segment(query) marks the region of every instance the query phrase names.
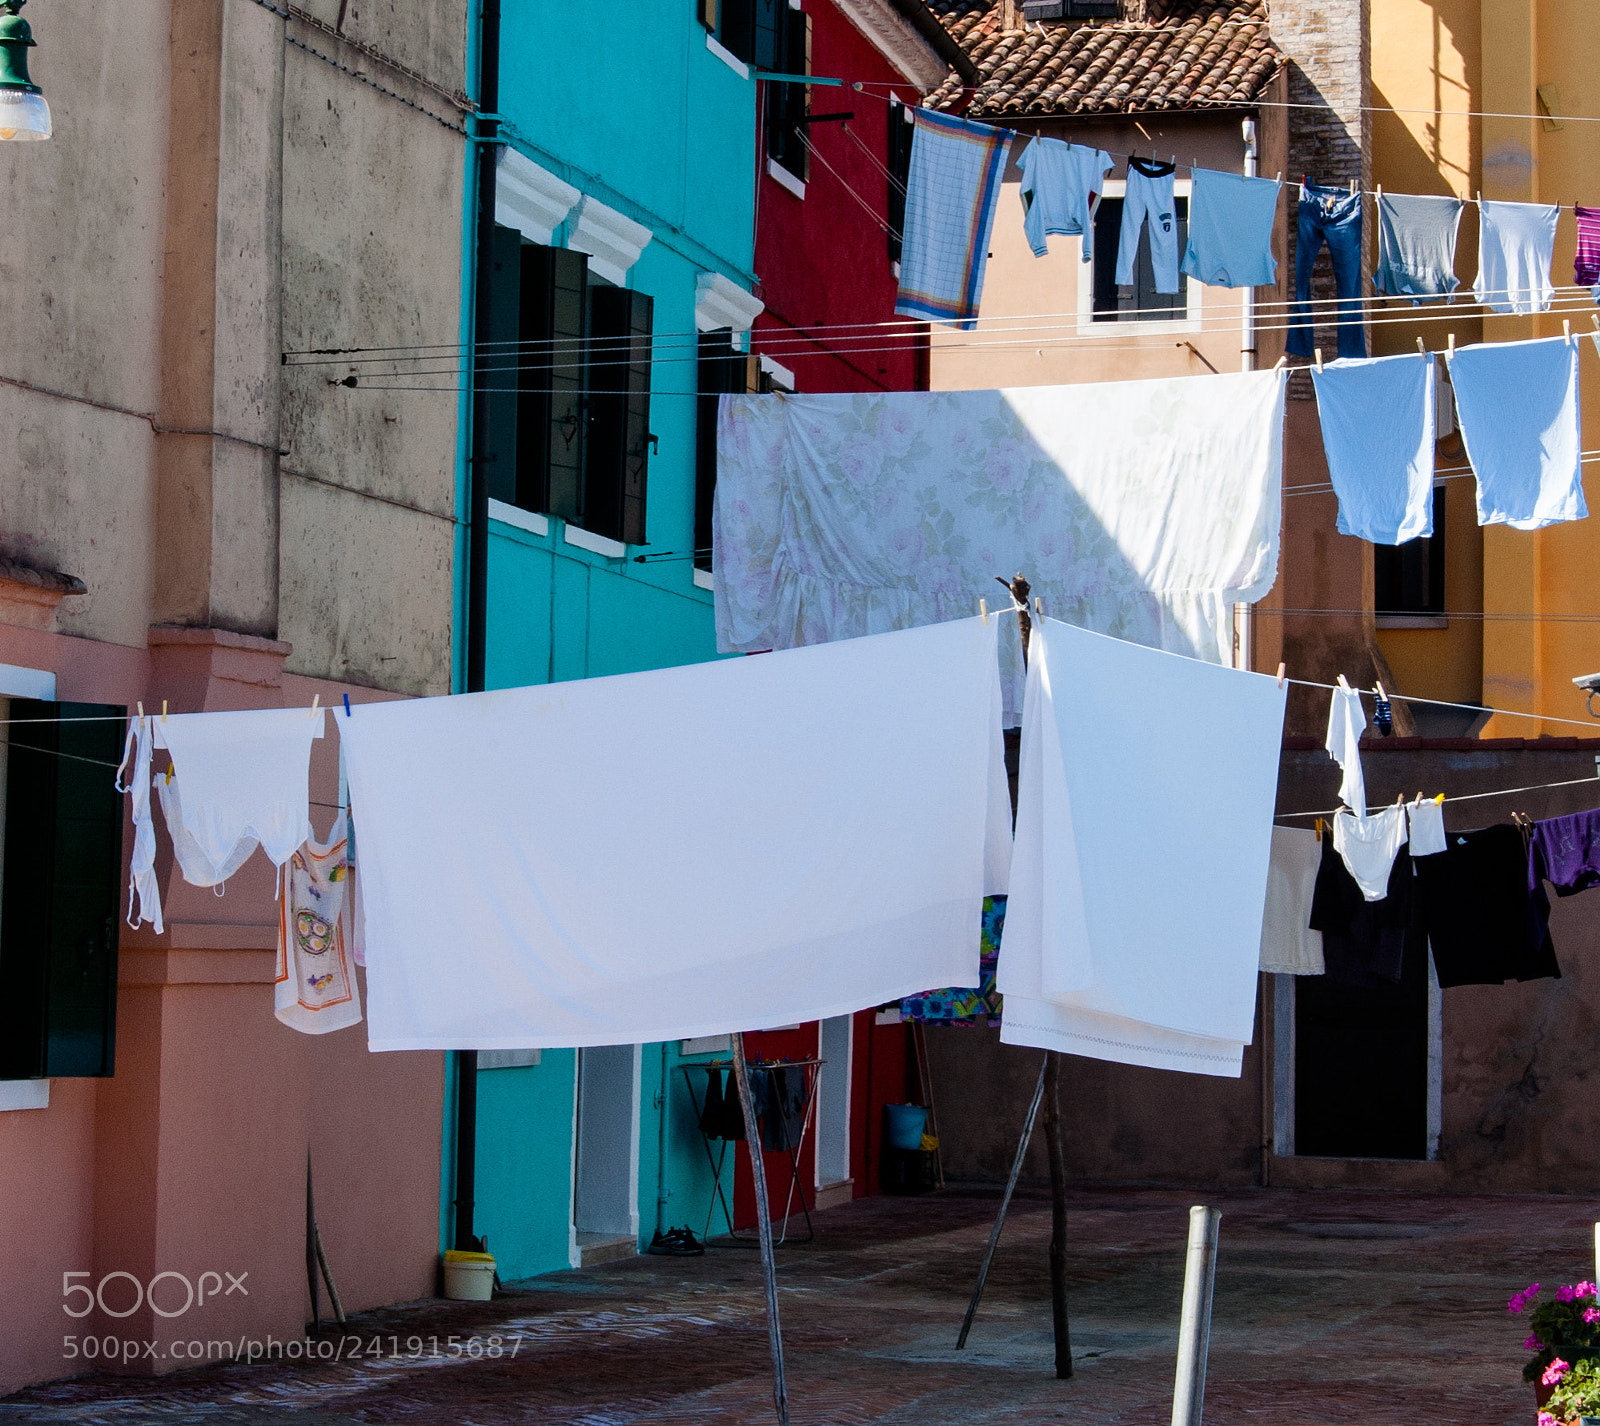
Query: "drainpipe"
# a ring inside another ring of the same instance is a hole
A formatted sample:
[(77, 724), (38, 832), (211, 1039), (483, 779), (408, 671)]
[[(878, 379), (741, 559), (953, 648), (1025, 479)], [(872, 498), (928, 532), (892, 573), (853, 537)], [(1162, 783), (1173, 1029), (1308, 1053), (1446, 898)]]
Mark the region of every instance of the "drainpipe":
[[(487, 405), (478, 396), (484, 358), (477, 345), (478, 333), (488, 330), (495, 206), (498, 122), (493, 118), (478, 117), (473, 148), (477, 169), (476, 254), (473, 336), (474, 390), (471, 405), (472, 453), (469, 465), (469, 499), (466, 667), (467, 692), (482, 691), (486, 685), (488, 516), (487, 482), (489, 435)], [(472, 1252), (480, 1247), (474, 1233), (477, 1078), (477, 1051), (458, 1051), (456, 1068), (455, 1227), (455, 1249)], [(500, 26), (500, 0), (481, 0), (477, 105), (479, 115), (497, 115)]]
[[(1253, 607), (1247, 604), (1235, 604), (1234, 616), (1235, 667), (1247, 670), (1253, 666)], [(1246, 287), (1242, 296), (1241, 371), (1254, 371), (1257, 366), (1257, 342), (1254, 289)], [(1256, 177), (1258, 172), (1257, 124), (1254, 117), (1245, 117), (1241, 124), (1244, 152), (1243, 174), (1247, 177)]]

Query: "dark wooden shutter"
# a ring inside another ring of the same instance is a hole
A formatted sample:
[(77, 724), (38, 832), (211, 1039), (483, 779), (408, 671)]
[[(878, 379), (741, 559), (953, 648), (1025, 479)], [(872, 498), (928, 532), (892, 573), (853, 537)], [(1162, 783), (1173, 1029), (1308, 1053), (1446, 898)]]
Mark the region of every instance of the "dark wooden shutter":
[(587, 341), (587, 268), (585, 255), (565, 249), (550, 250), (550, 352), (547, 373), (550, 392), (548, 450), (548, 512), (567, 519), (578, 519), (584, 506), (586, 345)]
[(717, 28), (716, 32), (719, 42), (740, 60), (746, 63), (752, 62), (755, 45), (755, 10), (758, 0), (718, 0)]
[(4, 882), (0, 902), (0, 1078), (108, 1076), (113, 1073), (118, 927), (122, 888), (122, 801), (112, 777), (121, 753), (123, 726), (118, 720), (126, 710), (115, 706), (12, 699), (10, 716), (11, 722), (6, 760)]
[(486, 407), (489, 432), (488, 468), (485, 477), (491, 498), (513, 503), (517, 496), (518, 419), (517, 372), (520, 332), (522, 241), (519, 231), (496, 224), (493, 236), (491, 268), (483, 279), (489, 283), (490, 313), (488, 329), (479, 335), (476, 384)]
[(700, 23), (709, 31), (716, 33), (718, 22), (718, 0), (698, 0), (698, 12)]
[(887, 184), (887, 219), (890, 230), (887, 236), (889, 257), (892, 262), (900, 261), (906, 208), (906, 189), (909, 182), (912, 136), (914, 128), (911, 109), (895, 101), (890, 104), (888, 114), (887, 166), (891, 177)]
[(751, 21), (752, 31), (750, 62), (759, 70), (784, 72), (787, 61), (788, 18), (790, 13), (788, 0), (753, 0)]
[(757, 357), (742, 354), (733, 348), (731, 330), (721, 329), (700, 334), (698, 355), (694, 567), (707, 571), (712, 569), (713, 519), (717, 466), (717, 422), (721, 395), (760, 391), (766, 387)]
[(646, 515), (648, 464), (651, 449), (650, 416), (653, 299), (646, 294), (630, 290), (628, 304), (624, 399), (625, 403), (622, 472), (621, 539), (630, 544), (647, 544)]

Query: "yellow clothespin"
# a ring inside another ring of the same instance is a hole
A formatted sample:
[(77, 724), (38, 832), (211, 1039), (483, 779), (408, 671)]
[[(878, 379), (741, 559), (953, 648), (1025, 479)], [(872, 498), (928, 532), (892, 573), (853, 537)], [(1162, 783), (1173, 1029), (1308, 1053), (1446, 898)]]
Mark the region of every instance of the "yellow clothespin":
[(979, 598), (979, 603), (980, 617), (986, 625), (988, 622), (988, 614), (986, 600)]
[(167, 700), (164, 699), (162, 705), (162, 712), (161, 717), (164, 724), (167, 720), (168, 706)]
[(1320, 375), (1324, 370), (1322, 348), (1315, 348), (1315, 369)]
[(1286, 680), (1286, 663), (1279, 662), (1276, 678), (1276, 683), (1278, 688), (1283, 688)]
[(1324, 819), (1320, 817), (1315, 819), (1315, 833), (1319, 843), (1322, 839), (1324, 830)]
[(1436, 805), (1442, 805), (1445, 800), (1445, 795), (1441, 793), (1436, 796), (1433, 800)]
[(314, 719), (316, 716), (320, 702), (320, 693), (317, 693), (314, 697), (313, 703), (311, 707), (309, 716)]

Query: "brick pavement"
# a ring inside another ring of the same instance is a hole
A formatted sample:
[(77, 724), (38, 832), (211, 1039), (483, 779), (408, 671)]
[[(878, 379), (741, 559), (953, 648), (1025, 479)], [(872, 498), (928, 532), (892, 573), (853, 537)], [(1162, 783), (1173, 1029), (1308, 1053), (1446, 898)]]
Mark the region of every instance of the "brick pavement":
[[(1159, 1423), (1168, 1419), (1188, 1204), (1205, 1200), (1222, 1208), (1221, 1246), (1205, 1410), (1209, 1423), (1533, 1424), (1532, 1390), (1519, 1381), (1521, 1334), (1502, 1309), (1506, 1296), (1533, 1279), (1549, 1284), (1590, 1276), (1595, 1201), (1570, 1197), (1429, 1197), (1325, 1191), (1188, 1191), (1165, 1188), (1083, 1188), (1072, 1194), (1072, 1322), (1077, 1375), (1065, 1383), (1053, 1379), (1045, 1261), (1049, 1210), (1037, 1188), (1020, 1191), (967, 1352), (952, 1347), (998, 1194), (978, 1186), (911, 1200), (865, 1200), (818, 1215), (816, 1242), (781, 1250), (780, 1278), (794, 1423)], [(718, 1426), (773, 1420), (758, 1263), (753, 1250), (715, 1248), (701, 1259), (643, 1258), (529, 1281), (491, 1304), (420, 1303), (360, 1315), (352, 1330), (398, 1339), (399, 1359), (211, 1366), (156, 1379), (88, 1377), (35, 1388), (0, 1402), (0, 1426), (45, 1422), (142, 1426), (325, 1426), (335, 1423), (567, 1423), (600, 1426), (653, 1421)], [(514, 1358), (407, 1360), (407, 1336), (521, 1338)]]

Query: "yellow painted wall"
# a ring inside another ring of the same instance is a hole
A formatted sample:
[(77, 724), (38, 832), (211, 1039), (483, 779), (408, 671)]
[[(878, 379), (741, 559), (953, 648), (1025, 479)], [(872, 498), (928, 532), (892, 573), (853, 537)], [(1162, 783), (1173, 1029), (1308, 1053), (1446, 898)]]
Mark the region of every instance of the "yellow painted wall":
[[(1453, 329), (1459, 342), (1559, 335), (1565, 317), (1587, 332), (1593, 307), (1586, 293), (1572, 289), (1575, 228), (1571, 203), (1600, 204), (1600, 167), (1593, 159), (1600, 126), (1572, 121), (1556, 127), (1538, 118), (1540, 85), (1562, 115), (1600, 115), (1600, 42), (1592, 0), (1371, 0), (1373, 103), (1401, 112), (1374, 115), (1374, 180), (1390, 191), (1445, 193), (1563, 205), (1553, 268), (1558, 310), (1538, 317), (1402, 321), (1374, 325), (1377, 352), (1409, 350), (1419, 334), (1436, 350)], [(1447, 606), (1474, 614), (1473, 589), (1481, 589), (1483, 620), (1454, 618), (1445, 630), (1382, 630), (1381, 643), (1405, 691), (1467, 701), (1466, 690), (1491, 705), (1572, 719), (1585, 716), (1571, 677), (1600, 669), (1600, 599), (1593, 572), (1600, 561), (1600, 524), (1586, 520), (1534, 533), (1470, 524), (1474, 484), (1470, 478), (1452, 482), (1447, 558)], [(1486, 737), (1578, 732), (1564, 724), (1499, 717), (1484, 729)], [(1477, 266), (1476, 210), (1465, 212), (1456, 271), (1469, 288)], [(1600, 396), (1600, 362), (1586, 349), (1581, 366), (1582, 404), (1591, 411)], [(1597, 622), (1542, 623), (1515, 615), (1584, 616)], [(1441, 448), (1440, 469), (1464, 463)], [(1468, 120), (1463, 109), (1510, 116)], [(1418, 309), (1418, 317), (1444, 316), (1438, 309)]]

